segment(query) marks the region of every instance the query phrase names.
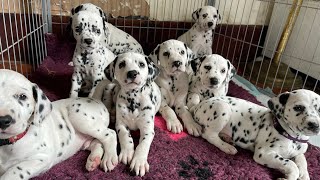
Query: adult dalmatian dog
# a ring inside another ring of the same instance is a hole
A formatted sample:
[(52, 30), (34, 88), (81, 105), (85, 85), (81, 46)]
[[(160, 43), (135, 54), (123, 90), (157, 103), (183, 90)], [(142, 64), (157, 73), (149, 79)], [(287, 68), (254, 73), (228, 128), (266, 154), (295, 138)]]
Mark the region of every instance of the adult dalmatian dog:
[(226, 96), (228, 91), (229, 83), (235, 73), (235, 69), (231, 62), (221, 56), (216, 54), (206, 55), (195, 59), (191, 61), (191, 65), (193, 72), (190, 79), (189, 86), (189, 91), (187, 101), (187, 105), (189, 109), (198, 104), (202, 101), (212, 97)]
[(106, 78), (104, 73), (104, 69), (115, 59), (115, 55), (101, 43), (105, 36), (105, 23), (102, 17), (96, 13), (92, 13), (89, 11), (79, 11), (73, 15), (72, 27), (74, 36), (77, 41), (76, 47), (74, 53), (73, 60), (74, 68), (74, 72), (72, 76), (72, 85), (70, 93), (70, 97), (78, 97), (78, 94), (81, 89), (82, 85), (86, 84), (90, 92), (88, 97), (92, 97), (93, 94), (98, 83)]
[(198, 9), (192, 13), (192, 17), (195, 22), (196, 20), (196, 22), (187, 32), (177, 38), (179, 40), (186, 43), (188, 47), (190, 47), (195, 54), (199, 57), (204, 55), (208, 55), (212, 54), (212, 47), (213, 31), (218, 24), (221, 19), (221, 17), (218, 11), (215, 7), (211, 6), (205, 6)]
[(160, 67), (160, 74), (156, 80), (157, 85), (160, 87), (162, 98), (161, 104), (159, 112), (166, 121), (166, 125), (168, 130), (174, 133), (179, 133), (184, 129), (178, 118), (179, 117), (181, 118), (188, 133), (195, 136), (199, 136), (201, 132), (201, 127), (194, 120), (186, 105), (186, 100), (188, 92), (188, 78), (187, 69), (189, 69), (189, 62), (194, 56), (192, 52), (185, 43), (177, 40), (168, 40), (158, 45), (150, 55), (151, 59)]
[(320, 120), (320, 96), (312, 91), (302, 89), (280, 94), (268, 101), (268, 108), (260, 106), (244, 100), (231, 97), (217, 97), (206, 100), (195, 106), (194, 116), (196, 121), (204, 127), (202, 137), (226, 153), (235, 155), (237, 151), (235, 147), (221, 140), (218, 135), (219, 132), (224, 132), (230, 136), (234, 144), (242, 148), (250, 150), (254, 152), (254, 160), (258, 163), (267, 167), (276, 169), (285, 174), (285, 178), (289, 180), (304, 179), (310, 179), (307, 168), (307, 163), (304, 155), (308, 146), (307, 142), (310, 136), (318, 135), (320, 130), (319, 126)]
[[(155, 134), (154, 129), (154, 119), (155, 115), (159, 109), (161, 101), (161, 94), (159, 88), (155, 83), (154, 80), (159, 73), (159, 69), (154, 64), (149, 57), (136, 53), (128, 53), (120, 54), (110, 65), (107, 73), (110, 78), (116, 79), (120, 87), (116, 100), (116, 122), (115, 127), (118, 134), (121, 149), (119, 157), (119, 160), (125, 164), (130, 163), (130, 168), (136, 172), (136, 175), (144, 176), (149, 170), (149, 165), (147, 159), (150, 147)], [(130, 130), (140, 130), (140, 138), (139, 143), (135, 150), (134, 149), (133, 139), (130, 134)]]
[[(102, 43), (116, 55), (127, 52), (134, 52), (142, 54), (144, 54), (142, 47), (137, 40), (132, 37), (132, 36), (107, 22), (106, 22), (108, 17), (107, 16), (100, 7), (90, 3), (84, 3), (76, 7), (71, 10), (70, 24), (73, 24), (74, 15), (81, 11), (86, 11), (90, 13), (91, 14), (97, 14), (102, 17), (105, 22), (105, 32), (104, 36), (101, 40)], [(90, 21), (84, 20), (84, 24), (86, 23), (90, 23)]]
[(23, 179), (29, 179), (38, 175), (44, 172), (56, 164), (72, 156), (81, 149), (86, 149), (91, 151), (86, 164), (86, 169), (90, 171), (94, 170), (100, 164), (104, 171), (111, 171), (118, 164), (118, 158), (116, 149), (117, 145), (117, 141), (116, 132), (108, 128), (109, 121), (108, 116), (108, 111), (101, 102), (88, 98), (67, 99), (51, 102), (37, 85), (31, 82), (21, 74), (10, 70), (3, 70), (0, 70), (0, 176), (0, 180)]

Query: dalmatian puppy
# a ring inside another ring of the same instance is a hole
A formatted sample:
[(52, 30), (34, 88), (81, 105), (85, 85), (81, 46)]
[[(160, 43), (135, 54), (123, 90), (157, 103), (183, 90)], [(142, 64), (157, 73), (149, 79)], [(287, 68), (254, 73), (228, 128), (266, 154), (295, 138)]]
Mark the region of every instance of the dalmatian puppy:
[(218, 11), (215, 7), (211, 6), (205, 6), (198, 9), (192, 13), (192, 17), (195, 22), (196, 20), (196, 22), (187, 32), (177, 38), (179, 40), (186, 43), (198, 57), (205, 55), (213, 54), (212, 53), (212, 47), (213, 31), (218, 24), (221, 19), (221, 17)]
[[(132, 36), (107, 22), (105, 22), (105, 32), (104, 36), (101, 40), (104, 46), (111, 50), (116, 55), (127, 52), (135, 52), (137, 53), (144, 54), (142, 47), (137, 40), (132, 37)], [(105, 21), (106, 21), (108, 17), (107, 16), (100, 7), (90, 3), (83, 3), (85, 4), (81, 4), (75, 8), (72, 9), (71, 12), (70, 24), (73, 24), (74, 15), (82, 11), (87, 11), (92, 14), (96, 14), (100, 15), (103, 19)], [(89, 21), (85, 21), (86, 24)]]
[(201, 102), (199, 105), (195, 106), (194, 117), (197, 122), (203, 126), (203, 130), (202, 137), (226, 153), (231, 154), (237, 154), (237, 148), (221, 140), (218, 135), (219, 132), (227, 133), (232, 139), (234, 144), (242, 148), (250, 150), (254, 152), (254, 160), (258, 163), (267, 167), (276, 169), (285, 174), (285, 178), (289, 180), (304, 179), (310, 179), (307, 169), (307, 163), (304, 155), (308, 146), (307, 142), (310, 136), (318, 135), (320, 130), (319, 126), (320, 120), (320, 96), (312, 91), (302, 89), (280, 94), (268, 101), (268, 108), (260, 106), (244, 100), (231, 97), (215, 97)]
[(70, 97), (78, 97), (78, 93), (80, 90), (83, 84), (89, 85), (90, 92), (88, 97), (92, 97), (93, 94), (97, 85), (101, 80), (106, 79), (104, 72), (104, 69), (115, 59), (115, 55), (100, 42), (104, 37), (105, 27), (105, 23), (103, 19), (100, 15), (86, 11), (79, 11), (73, 15), (72, 27), (74, 36), (76, 38), (77, 42), (73, 58), (74, 70), (72, 77), (72, 85), (70, 93)]
[[(120, 90), (117, 94), (116, 105), (116, 122), (115, 127), (118, 134), (121, 149), (119, 157), (119, 160), (125, 164), (130, 163), (130, 168), (136, 172), (136, 175), (144, 176), (149, 170), (149, 165), (147, 159), (150, 147), (155, 134), (154, 129), (154, 119), (155, 115), (159, 109), (161, 101), (161, 94), (159, 88), (154, 81), (159, 73), (159, 69), (154, 64), (149, 57), (137, 53), (127, 52), (129, 53), (120, 54), (109, 66), (108, 76), (116, 79), (120, 86)], [(140, 130), (140, 138), (139, 143), (135, 150), (134, 149), (133, 139), (130, 134), (130, 130)]]
[(195, 136), (199, 136), (201, 132), (201, 127), (195, 122), (186, 105), (186, 100), (188, 92), (188, 76), (187, 71), (189, 64), (190, 59), (194, 56), (192, 52), (185, 43), (177, 40), (168, 40), (158, 45), (150, 55), (151, 59), (160, 67), (160, 74), (156, 80), (157, 85), (160, 87), (162, 97), (161, 106), (159, 111), (160, 113), (166, 121), (166, 125), (168, 130), (174, 133), (179, 133), (184, 129), (178, 118), (179, 117), (181, 118), (188, 133)]
[(217, 54), (210, 55), (206, 55), (191, 61), (191, 65), (193, 72), (190, 79), (189, 86), (189, 91), (187, 101), (187, 105), (190, 110), (194, 105), (198, 104), (202, 101), (211, 97), (226, 96), (227, 92), (228, 92), (229, 82), (232, 78), (235, 72), (235, 68), (230, 62), (230, 61)]
[(1, 69), (0, 72), (0, 169), (0, 180), (23, 179), (29, 179), (38, 175), (46, 171), (56, 164), (72, 156), (81, 149), (91, 150), (91, 152), (87, 160), (86, 169), (90, 171), (94, 170), (100, 164), (104, 171), (112, 171), (118, 162), (117, 149), (117, 141), (116, 132), (108, 128), (109, 123), (108, 112), (103, 103), (90, 98), (65, 99), (57, 101), (51, 103), (47, 97), (37, 85), (32, 83), (22, 75), (14, 71)]

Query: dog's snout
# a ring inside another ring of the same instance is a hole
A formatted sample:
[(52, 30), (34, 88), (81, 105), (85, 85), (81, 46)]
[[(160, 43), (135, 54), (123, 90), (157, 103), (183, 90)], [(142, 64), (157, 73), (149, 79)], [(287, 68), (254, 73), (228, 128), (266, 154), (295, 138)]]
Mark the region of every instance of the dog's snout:
[(319, 129), (319, 124), (314, 122), (308, 122), (307, 126), (308, 124), (308, 129), (312, 131), (318, 131)]
[(86, 38), (85, 40), (84, 38), (85, 43), (89, 45), (94, 41), (90, 38)]
[(138, 73), (136, 70), (131, 70), (133, 71), (129, 71), (127, 74), (127, 78), (132, 79), (136, 78), (136, 77)]
[(210, 27), (213, 26), (213, 22), (208, 22), (208, 26)]
[(173, 64), (174, 67), (180, 67), (182, 64), (182, 62), (178, 61), (174, 61)]
[(7, 116), (0, 116), (0, 128), (4, 130), (5, 129), (9, 127), (13, 122), (13, 120), (11, 116), (9, 115), (5, 115)]
[(219, 82), (219, 80), (215, 77), (211, 78), (210, 79), (210, 84), (213, 85), (217, 85)]

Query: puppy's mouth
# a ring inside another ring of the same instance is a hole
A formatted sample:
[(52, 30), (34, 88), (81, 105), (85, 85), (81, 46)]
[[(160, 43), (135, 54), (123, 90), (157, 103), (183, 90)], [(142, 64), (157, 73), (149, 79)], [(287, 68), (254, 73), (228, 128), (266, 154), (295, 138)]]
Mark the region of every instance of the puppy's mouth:
[(136, 80), (126, 79), (125, 82), (127, 85), (139, 85), (142, 83), (140, 82), (135, 79)]

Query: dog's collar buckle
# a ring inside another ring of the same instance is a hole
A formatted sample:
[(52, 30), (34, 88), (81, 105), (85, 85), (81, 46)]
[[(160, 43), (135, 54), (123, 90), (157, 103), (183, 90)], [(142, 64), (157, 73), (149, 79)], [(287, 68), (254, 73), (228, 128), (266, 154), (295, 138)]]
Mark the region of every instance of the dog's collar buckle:
[(307, 140), (299, 139), (295, 137), (293, 137), (287, 133), (285, 129), (284, 129), (278, 121), (278, 120), (275, 116), (273, 121), (274, 123), (274, 127), (280, 134), (286, 138), (295, 142), (306, 143), (309, 141)]
[(28, 130), (28, 127), (25, 131), (15, 136), (11, 137), (7, 139), (0, 139), (0, 146), (8, 145), (13, 144), (19, 140), (24, 137)]

